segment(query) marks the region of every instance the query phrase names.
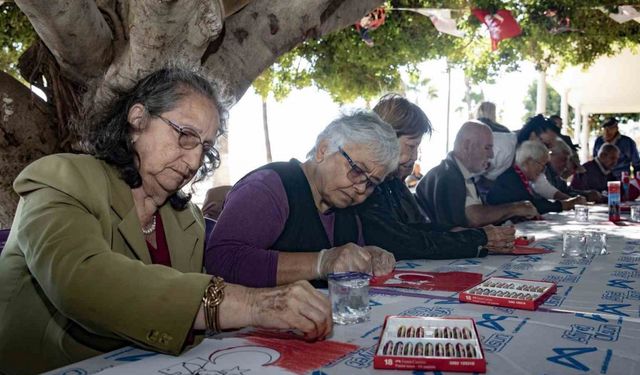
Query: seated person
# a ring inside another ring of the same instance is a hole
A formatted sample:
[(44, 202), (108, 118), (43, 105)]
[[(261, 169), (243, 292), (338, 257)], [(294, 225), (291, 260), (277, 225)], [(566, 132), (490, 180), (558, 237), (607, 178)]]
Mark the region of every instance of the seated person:
[(486, 255), (487, 249), (497, 252), (512, 251), (515, 230), (511, 227), (497, 227), (489, 226), (482, 229), (471, 229), (454, 232), (437, 231), (427, 222), (410, 190), (403, 183), (404, 178), (410, 173), (417, 158), (418, 150), (424, 134), (431, 134), (432, 129), (430, 121), (420, 108), (403, 97), (395, 94), (383, 96), (373, 110), (385, 121), (393, 126), (400, 142), (400, 160), (397, 169), (387, 177), (365, 202), (357, 207), (359, 216), (362, 221), (365, 243), (382, 247), (392, 252), (397, 259), (447, 259), (473, 257)]
[(358, 112), (351, 115), (342, 116), (328, 125), (317, 138), (315, 145), (303, 163), (296, 160), (272, 163), (251, 172), (240, 180), (227, 195), (224, 209), (208, 241), (205, 257), (206, 272), (222, 276), (228, 281), (250, 286), (273, 286), (300, 280), (313, 280), (324, 279), (332, 272), (357, 271), (378, 274), (388, 274), (396, 264), (392, 254), (374, 246), (365, 246), (355, 210), (346, 208), (363, 202), (398, 164), (399, 145), (393, 128), (371, 112)]
[(528, 201), (532, 202), (538, 212), (542, 214), (550, 212), (558, 212), (571, 209), (577, 204), (583, 204), (587, 201), (580, 196), (567, 199), (562, 201), (558, 200), (553, 201), (543, 198), (533, 191), (532, 184), (544, 171), (545, 167), (549, 160), (549, 155), (547, 147), (541, 141), (525, 141), (520, 145), (516, 151), (516, 160), (513, 166), (505, 171), (495, 182), (487, 197), (488, 204), (504, 204), (509, 202)]
[(494, 206), (484, 205), (478, 195), (473, 178), (486, 170), (489, 160), (493, 155), (492, 146), (493, 138), (492, 133), (488, 126), (477, 122), (467, 122), (461, 128), (456, 137), (454, 144), (454, 150), (437, 166), (430, 170), (417, 186), (416, 193), (416, 198), (433, 224), (443, 229), (448, 229), (456, 227), (481, 227), (491, 224), (502, 222), (514, 216), (532, 217), (537, 215), (535, 208), (530, 202), (523, 201)]
[(105, 104), (92, 106), (93, 113), (84, 119), (83, 125), (92, 130), (85, 142), (94, 146), (93, 155), (59, 154), (44, 157), (27, 166), (16, 178), (14, 187), (20, 199), (10, 236), (0, 260), (0, 374), (41, 373), (129, 345), (136, 345), (148, 350), (178, 355), (203, 339), (205, 327), (213, 332), (252, 325), (268, 328), (301, 330), (307, 339), (324, 338), (331, 330), (331, 308), (328, 299), (305, 282), (274, 289), (253, 290), (201, 273), (203, 260), (204, 224), (201, 212), (181, 190), (193, 177), (197, 182), (212, 171), (218, 161), (214, 143), (223, 130), (224, 110), (208, 80), (188, 71), (172, 68), (153, 72), (129, 88), (116, 88), (114, 97)]
[(228, 192), (230, 191), (232, 187), (228, 185), (224, 185), (220, 186), (214, 187), (207, 191), (205, 199), (202, 210), (205, 217), (210, 219), (217, 220), (222, 210), (224, 201)]
[(545, 174), (548, 181), (565, 196), (558, 199), (564, 199), (580, 195), (584, 196), (588, 201), (602, 203), (603, 198), (600, 193), (594, 190), (577, 190), (569, 187), (566, 181), (562, 177), (571, 162), (572, 150), (562, 139), (558, 138), (550, 150), (550, 155), (549, 162), (545, 169)]
[(585, 171), (584, 173), (576, 173), (571, 182), (571, 187), (575, 189), (592, 189), (600, 192), (607, 191), (607, 182), (619, 180), (613, 175), (612, 170), (617, 164), (620, 153), (618, 147), (612, 144), (604, 144), (599, 150), (596, 158), (583, 164)]
[(635, 171), (640, 171), (640, 158), (635, 141), (630, 137), (620, 134), (618, 126), (618, 120), (614, 117), (606, 119), (601, 125), (603, 134), (598, 136), (595, 141), (593, 151), (593, 158), (597, 157), (599, 150), (603, 145), (608, 143), (617, 146), (619, 151), (619, 156), (616, 165), (612, 168), (612, 172), (616, 179), (620, 180), (622, 171), (628, 172), (632, 165)]

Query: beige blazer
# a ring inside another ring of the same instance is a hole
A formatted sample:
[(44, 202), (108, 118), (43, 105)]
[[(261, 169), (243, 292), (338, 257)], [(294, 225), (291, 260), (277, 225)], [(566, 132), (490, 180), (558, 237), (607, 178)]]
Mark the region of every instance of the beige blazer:
[(132, 343), (149, 349), (172, 354), (180, 353), (198, 310), (202, 296), (211, 276), (200, 274), (203, 264), (204, 222), (200, 210), (192, 204), (182, 211), (174, 210), (168, 203), (160, 208), (173, 268), (152, 264), (133, 202), (131, 190), (113, 167), (88, 155), (57, 154), (43, 158), (29, 165), (15, 180), (14, 189), (21, 197), (8, 240), (0, 258), (0, 374), (26, 374), (42, 372), (90, 357)]

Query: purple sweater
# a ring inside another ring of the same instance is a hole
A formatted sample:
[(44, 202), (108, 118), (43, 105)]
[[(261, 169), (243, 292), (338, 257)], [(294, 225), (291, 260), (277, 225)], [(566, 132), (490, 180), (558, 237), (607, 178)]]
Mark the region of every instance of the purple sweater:
[[(289, 214), (288, 198), (280, 177), (275, 171), (266, 169), (251, 173), (238, 182), (227, 195), (222, 212), (207, 242), (205, 253), (205, 266), (208, 273), (223, 277), (226, 281), (253, 287), (268, 287), (276, 285), (277, 275), (278, 251), (271, 248), (283, 231)], [(323, 214), (318, 213), (329, 239), (333, 243), (335, 215), (333, 213)], [(363, 245), (360, 221), (358, 219), (359, 237), (358, 244)]]

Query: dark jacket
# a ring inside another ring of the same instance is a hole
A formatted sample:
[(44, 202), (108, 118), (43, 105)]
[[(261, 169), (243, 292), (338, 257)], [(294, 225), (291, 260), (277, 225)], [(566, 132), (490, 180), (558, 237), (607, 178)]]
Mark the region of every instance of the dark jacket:
[(444, 229), (448, 229), (454, 227), (468, 227), (468, 222), (465, 211), (466, 189), (464, 178), (451, 152), (445, 159), (437, 166), (430, 170), (425, 177), (421, 180), (416, 189), (416, 199), (427, 215), (431, 222)]
[(540, 214), (551, 212), (562, 212), (562, 204), (558, 201), (551, 201), (541, 197), (536, 194), (532, 195), (527, 189), (516, 172), (513, 166), (500, 175), (496, 180), (487, 197), (487, 202), (492, 205), (496, 205), (501, 204), (528, 200), (534, 205)]
[(607, 190), (607, 182), (612, 181), (617, 181), (617, 179), (610, 173), (606, 175), (604, 174), (595, 160), (592, 160), (582, 165), (586, 171), (585, 173), (575, 174), (571, 183), (571, 187), (578, 189), (592, 189), (601, 192)]
[(448, 259), (484, 256), (488, 252), (482, 247), (488, 242), (484, 230), (472, 229), (457, 232), (437, 231), (432, 224), (427, 223), (413, 195), (403, 182), (397, 178), (392, 178), (384, 181), (366, 201), (357, 207), (358, 214), (362, 222), (365, 244), (378, 246), (392, 252), (397, 260), (410, 259)]

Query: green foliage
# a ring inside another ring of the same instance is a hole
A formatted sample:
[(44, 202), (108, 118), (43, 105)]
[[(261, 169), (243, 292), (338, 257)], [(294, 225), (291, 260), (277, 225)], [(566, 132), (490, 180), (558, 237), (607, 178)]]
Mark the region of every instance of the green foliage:
[(0, 6), (0, 69), (11, 74), (17, 79), (21, 79), (16, 66), (19, 57), (29, 46), (36, 39), (36, 34), (27, 18), (14, 3), (2, 3)]
[[(268, 87), (277, 88), (278, 97), (292, 88), (313, 85), (329, 92), (336, 102), (349, 102), (360, 97), (370, 101), (386, 91), (399, 91), (403, 84), (400, 72), (416, 70), (418, 63), (431, 59), (445, 58), (453, 66), (462, 68), (473, 84), (490, 80), (501, 72), (517, 70), (521, 61), (533, 61), (540, 70), (555, 64), (561, 66), (583, 64), (587, 66), (603, 55), (612, 55), (626, 47), (637, 47), (640, 40), (640, 24), (632, 21), (620, 25), (596, 7), (603, 7), (616, 13), (618, 4), (633, 4), (639, 1), (551, 0), (477, 0), (472, 2), (451, 0), (398, 0), (385, 3), (388, 8), (451, 8), (458, 27), (467, 34), (463, 39), (440, 33), (433, 26), (429, 18), (414, 12), (388, 10), (385, 24), (369, 33), (375, 44), (372, 48), (363, 43), (353, 26), (317, 40), (308, 41), (284, 56), (275, 66), (275, 72), (295, 68), (295, 74), (280, 73), (262, 77), (269, 84), (260, 83), (262, 91)], [(496, 51), (491, 51), (491, 44), (486, 27), (470, 14), (470, 7), (496, 11), (500, 9), (510, 10), (523, 29), (522, 36), (502, 41)], [(566, 18), (570, 19), (569, 32), (557, 32), (559, 23)], [(556, 17), (544, 15), (548, 9), (556, 9)], [(301, 58), (306, 64), (290, 64), (297, 59), (290, 56)]]

